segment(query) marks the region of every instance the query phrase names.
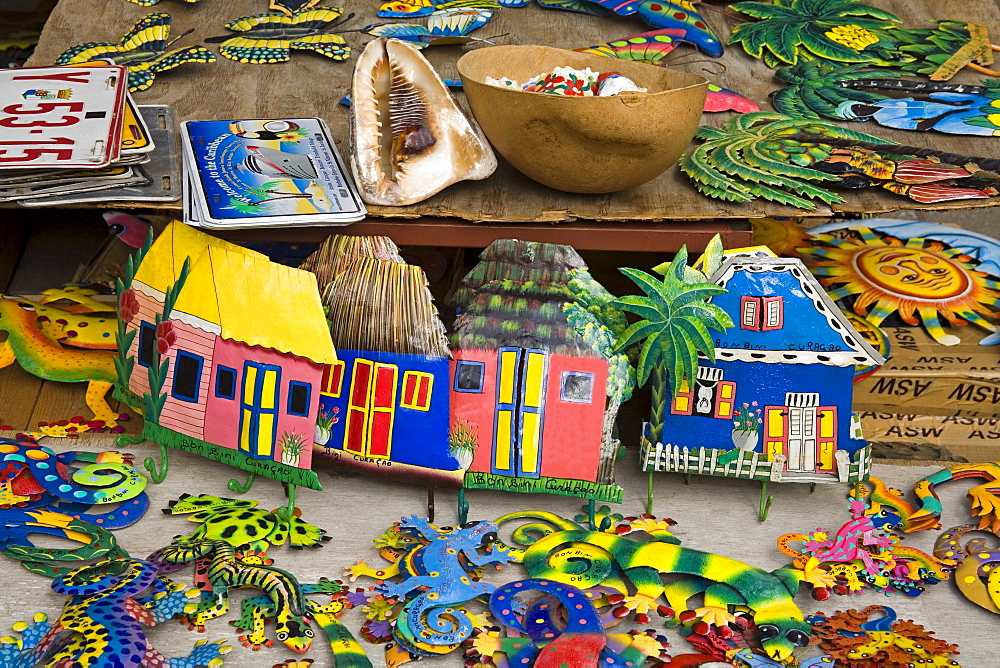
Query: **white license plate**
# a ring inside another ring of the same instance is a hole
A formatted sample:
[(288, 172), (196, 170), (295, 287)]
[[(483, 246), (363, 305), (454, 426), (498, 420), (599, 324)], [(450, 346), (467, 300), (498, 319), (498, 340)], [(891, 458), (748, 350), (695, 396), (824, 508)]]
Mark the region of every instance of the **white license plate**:
[(121, 128), (127, 84), (127, 70), (120, 66), (95, 66), (91, 67), (55, 67), (0, 70), (0, 168), (102, 167), (119, 158)]

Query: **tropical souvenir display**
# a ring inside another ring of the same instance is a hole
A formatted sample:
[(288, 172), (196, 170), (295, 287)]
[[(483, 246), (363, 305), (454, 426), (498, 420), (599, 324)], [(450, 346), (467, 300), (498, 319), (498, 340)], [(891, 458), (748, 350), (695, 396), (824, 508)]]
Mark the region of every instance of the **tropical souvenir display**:
[(778, 258), (765, 248), (721, 252), (715, 249), (701, 261), (706, 274), (686, 266), (686, 253), (679, 253), (660, 278), (634, 269), (622, 270), (645, 292), (645, 297), (621, 298), (621, 307), (645, 316), (621, 336), (620, 345), (642, 343), (639, 382), (652, 377), (653, 409), (643, 437), (642, 460), (644, 470), (703, 474), (759, 480), (762, 486), (760, 516), (763, 521), (772, 499), (766, 497), (767, 482), (844, 482), (866, 480), (870, 466), (870, 449), (860, 435), (859, 423), (852, 410), (854, 365), (879, 365), (885, 360), (866, 343), (800, 260)]
[(451, 299), (460, 312), (451, 335), (452, 361), (451, 432), (458, 439), (475, 443), (473, 458), (465, 476), (464, 487), (563, 494), (619, 502), (623, 490), (614, 483), (614, 465), (619, 445), (613, 431), (620, 405), (631, 396), (634, 374), (626, 356), (614, 350), (615, 336), (625, 328), (624, 317), (612, 302), (614, 297), (591, 277), (581, 257), (569, 246), (506, 239), (494, 242), (481, 254), (479, 263), (465, 277)]
[[(119, 311), (122, 324), (119, 341), (116, 396), (143, 414), (144, 425), (141, 437), (159, 443), (163, 462), (158, 470), (151, 458), (145, 463), (156, 483), (166, 476), (166, 446), (179, 447), (246, 470), (249, 474), (247, 487), (256, 473), (295, 485), (322, 489), (311, 467), (311, 443), (318, 413), (320, 388), (326, 367), (337, 362), (313, 274), (271, 262), (266, 256), (215, 238), (174, 220), (152, 244), (138, 251), (119, 286)], [(248, 310), (248, 298), (256, 305)]]

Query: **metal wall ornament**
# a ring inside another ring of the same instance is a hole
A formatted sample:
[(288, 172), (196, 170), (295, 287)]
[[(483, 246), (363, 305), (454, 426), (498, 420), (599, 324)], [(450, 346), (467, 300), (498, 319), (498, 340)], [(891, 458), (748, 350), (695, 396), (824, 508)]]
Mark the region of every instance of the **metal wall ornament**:
[[(971, 602), (995, 614), (1000, 614), (1000, 570), (997, 566), (1000, 562), (1000, 550), (996, 544), (997, 534), (975, 524), (967, 524), (950, 528), (941, 534), (935, 542), (934, 554), (939, 558), (953, 560), (958, 563), (954, 580), (961, 593)], [(982, 532), (990, 534), (989, 539), (980, 537), (971, 538), (963, 545), (962, 541), (968, 533)]]
[[(981, 86), (908, 81), (888, 76), (905, 74), (901, 71), (872, 71), (864, 65), (841, 67), (819, 61), (806, 61), (794, 66), (779, 69), (775, 76), (791, 85), (770, 95), (777, 112), (798, 118), (869, 121), (891, 128), (921, 131), (935, 130), (946, 133), (985, 136), (1000, 136), (1000, 83), (984, 79)], [(911, 95), (907, 97), (895, 97), (875, 91), (893, 91)]]
[(32, 666), (48, 660), (59, 664), (96, 665), (93, 658), (114, 655), (116, 665), (127, 668), (156, 665), (171, 668), (217, 667), (223, 664), (222, 656), (233, 649), (221, 640), (211, 643), (200, 640), (186, 657), (167, 658), (151, 644), (142, 627), (160, 624), (169, 620), (188, 598), (185, 588), (160, 575), (153, 564), (125, 556), (103, 560), (94, 564), (81, 566), (59, 576), (52, 584), (53, 591), (68, 596), (61, 615), (51, 623), (44, 613), (35, 613), (32, 623), (16, 622), (13, 628), (22, 635), (22, 639), (0, 638), (0, 662), (13, 668)]
[(685, 0), (664, 1), (659, 0), (588, 0), (595, 4), (612, 11), (616, 14), (625, 16), (636, 14), (645, 22), (654, 28), (676, 30), (679, 38), (694, 45), (708, 56), (715, 58), (722, 57), (724, 50), (723, 44), (695, 7), (695, 3)]
[[(871, 457), (852, 410), (853, 380), (856, 365), (879, 365), (885, 360), (865, 342), (799, 259), (777, 258), (764, 247), (718, 252), (714, 259), (707, 254), (700, 266), (711, 274), (708, 279), (698, 271), (692, 279), (681, 279), (684, 257), (679, 253), (666, 274), (682, 287), (668, 303), (687, 313), (696, 305), (701, 322), (681, 323), (672, 343), (659, 345), (663, 354), (678, 348), (680, 362), (670, 359), (654, 385), (652, 413), (643, 434), (642, 462), (651, 479), (654, 472), (683, 472), (751, 479), (761, 482), (760, 520), (765, 520), (771, 500), (765, 492), (768, 482), (838, 483), (866, 479)], [(632, 327), (645, 327), (644, 320)], [(708, 335), (709, 327), (719, 334)]]
[(219, 52), (226, 58), (243, 63), (277, 63), (290, 61), (292, 50), (310, 50), (337, 61), (346, 60), (351, 55), (351, 48), (341, 36), (330, 31), (337, 25), (353, 18), (354, 13), (342, 18), (343, 8), (330, 6), (317, 6), (296, 11), (292, 13), (265, 13), (241, 17), (226, 24), (225, 28), (238, 34), (212, 37), (205, 39), (205, 43), (220, 43)]
[(848, 300), (852, 310), (876, 326), (895, 313), (908, 325), (922, 324), (935, 340), (944, 345), (956, 345), (962, 341), (952, 330), (946, 330), (942, 318), (953, 328), (973, 324), (989, 331), (990, 335), (980, 342), (986, 344), (1000, 342), (1000, 326), (995, 321), (1000, 311), (1000, 281), (977, 269), (973, 258), (938, 241), (916, 237), (904, 241), (891, 236), (881, 235), (866, 228), (856, 228), (852, 237), (840, 238), (827, 234), (816, 234), (807, 250), (808, 264), (834, 300)]
[[(543, 510), (507, 514), (496, 521), (499, 526), (521, 519), (536, 520), (515, 530), (512, 538), (520, 544), (511, 554), (524, 565), (530, 577), (591, 588), (603, 584), (621, 595), (607, 599), (624, 605), (626, 617), (630, 611), (643, 614), (661, 609), (677, 614), (681, 622), (692, 626), (699, 619), (709, 625), (726, 626), (734, 619), (734, 606), (745, 606), (752, 615), (764, 656), (778, 662), (787, 662), (796, 649), (808, 645), (810, 629), (792, 598), (800, 579), (789, 570), (779, 569), (770, 573), (731, 558), (680, 546), (678, 539), (666, 531), (668, 524), (643, 517), (620, 533), (615, 527), (604, 531), (590, 531), (568, 520)], [(631, 531), (648, 532), (653, 541), (641, 541), (626, 537)], [(664, 584), (662, 576), (666, 574), (691, 576)], [(705, 602), (695, 609), (688, 602), (703, 593)], [(671, 607), (662, 604), (662, 595)]]
[(995, 169), (1000, 161), (892, 143), (880, 138), (822, 122), (792, 118), (783, 114), (762, 112), (742, 114), (729, 120), (721, 127), (702, 126), (695, 137), (705, 141), (681, 157), (680, 168), (692, 179), (694, 187), (708, 196), (729, 201), (743, 202), (761, 198), (810, 210), (816, 207), (811, 198), (829, 204), (843, 202), (844, 198), (823, 186), (853, 189), (879, 187), (922, 203), (991, 198), (1000, 193), (1000, 181), (985, 171)]
[(173, 41), (168, 41), (172, 20), (170, 14), (159, 12), (150, 14), (141, 19), (127, 32), (119, 43), (91, 42), (72, 47), (63, 52), (56, 60), (56, 65), (67, 65), (111, 58), (117, 64), (126, 66), (129, 71), (129, 91), (134, 92), (145, 90), (153, 84), (156, 74), (172, 69), (184, 63), (193, 62), (211, 63), (216, 61), (216, 57), (211, 51), (200, 45), (167, 50), (172, 43), (193, 31), (189, 30)]
[(451, 432), (450, 398), (451, 392), (450, 359), (447, 338), (422, 268), (404, 263), (396, 245), (386, 237), (331, 235), (304, 265), (325, 282), (322, 299), (330, 322), (331, 335), (338, 352), (338, 363), (327, 372), (320, 390), (320, 410), (312, 446), (317, 459), (335, 467), (402, 482), (414, 482), (439, 487), (460, 488), (478, 442), (474, 434)]
[(860, 0), (777, 0), (773, 3), (761, 2), (738, 2), (729, 7), (759, 20), (740, 24), (733, 31), (729, 40), (730, 44), (740, 43), (749, 55), (762, 59), (770, 68), (781, 62), (795, 65), (805, 52), (813, 57), (843, 62), (868, 62), (879, 59), (890, 60), (898, 45), (887, 30), (901, 20), (890, 12), (866, 4)]
[(425, 25), (410, 23), (385, 23), (366, 26), (363, 31), (373, 36), (404, 40), (421, 50), (429, 46), (464, 44), (472, 42), (494, 43), (489, 41), (468, 36), (470, 32), (486, 25), (492, 18), (494, 10), (490, 9), (457, 7), (438, 11), (428, 16)]
[(836, 665), (848, 668), (867, 668), (874, 665), (923, 665), (948, 667), (961, 665), (950, 656), (959, 654), (957, 646), (937, 638), (922, 626), (911, 621), (898, 619), (896, 612), (887, 606), (871, 605), (860, 611), (853, 609), (831, 615), (817, 613), (807, 618), (820, 641), (820, 647), (836, 661)]
[(907, 73), (928, 75), (932, 80), (948, 80), (964, 67), (993, 76), (1000, 76), (1000, 72), (986, 68), (993, 63), (993, 52), (1000, 48), (990, 43), (986, 25), (945, 19), (935, 21), (935, 28), (904, 28), (897, 25), (901, 19), (890, 13), (857, 0), (777, 0), (773, 3), (751, 1), (736, 3), (730, 7), (759, 20), (739, 25), (732, 32), (729, 43), (740, 43), (749, 55), (762, 59), (767, 66), (773, 68), (816, 59), (841, 63), (865, 63), (871, 66), (904, 68)]
[(479, 444), (465, 476), (465, 487), (578, 496), (619, 503), (623, 489), (614, 482), (614, 465), (619, 443), (613, 431), (620, 405), (630, 397), (635, 376), (627, 357), (615, 348), (615, 339), (626, 327), (625, 319), (608, 291), (593, 279), (580, 255), (569, 246), (508, 239), (495, 241), (480, 255), (480, 262), (463, 278), (451, 301), (460, 311), (451, 335), (452, 360), (452, 433), (475, 433)]
[[(161, 466), (148, 457), (144, 463), (155, 483), (166, 477), (167, 447), (180, 447), (248, 471), (248, 482), (230, 481), (230, 489), (246, 492), (256, 473), (290, 483), (286, 519), (293, 512), (295, 485), (322, 489), (312, 465), (310, 441), (316, 426), (320, 388), (326, 367), (338, 362), (324, 315), (314, 274), (275, 263), (262, 254), (225, 242), (174, 220), (158, 237), (129, 260), (124, 277), (118, 281), (121, 326), (118, 341), (116, 396), (132, 406), (141, 407), (145, 425), (139, 438), (121, 437), (124, 444), (146, 438), (160, 444)], [(250, 298), (258, 310), (246, 308)]]
[[(658, 30), (641, 33), (595, 45), (572, 50), (615, 58), (622, 60), (630, 60), (654, 65), (667, 66), (666, 56), (684, 41), (684, 31), (674, 28), (663, 28)], [(743, 113), (761, 111), (756, 103), (734, 91), (709, 82), (704, 109), (708, 112), (718, 112), (731, 110)]]

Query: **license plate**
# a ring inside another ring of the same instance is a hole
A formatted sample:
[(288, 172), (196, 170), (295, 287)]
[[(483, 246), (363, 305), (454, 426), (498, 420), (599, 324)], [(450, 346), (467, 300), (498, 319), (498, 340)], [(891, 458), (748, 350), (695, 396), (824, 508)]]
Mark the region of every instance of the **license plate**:
[(122, 119), (127, 87), (127, 70), (120, 66), (96, 66), (92, 67), (58, 67), (0, 70), (0, 168), (49, 167), (102, 167), (119, 158)]

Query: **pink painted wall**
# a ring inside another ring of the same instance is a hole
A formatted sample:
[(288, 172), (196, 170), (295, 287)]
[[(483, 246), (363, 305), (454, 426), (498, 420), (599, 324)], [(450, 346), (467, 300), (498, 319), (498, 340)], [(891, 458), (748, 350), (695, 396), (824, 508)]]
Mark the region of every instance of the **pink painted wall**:
[[(156, 314), (161, 313), (163, 305), (154, 299), (143, 294), (136, 289), (134, 293), (140, 308), (136, 316), (127, 324), (126, 329), (132, 331), (137, 331), (130, 348), (129, 354), (138, 360), (139, 333), (138, 331), (140, 322), (147, 322), (154, 326)], [(129, 388), (141, 397), (145, 393), (149, 391), (147, 368), (141, 365), (136, 360), (129, 381)]]
[[(158, 422), (161, 426), (201, 440), (209, 440), (204, 438), (205, 403), (209, 390), (209, 379), (212, 375), (213, 363), (213, 354), (215, 335), (196, 328), (177, 320), (171, 320), (177, 338), (174, 344), (164, 357), (170, 359), (163, 391), (168, 395)], [(198, 393), (198, 403), (176, 399), (172, 393), (176, 357), (178, 349), (204, 358)]]
[[(603, 417), (606, 404), (607, 363), (604, 359), (550, 355), (542, 440), (541, 476), (596, 481), (600, 457)], [(562, 375), (564, 371), (594, 373), (591, 404), (564, 402), (560, 397)]]
[[(244, 375), (244, 362), (250, 360), (258, 363), (280, 366), (279, 391), (276, 404), (278, 413), (276, 441), (280, 441), (283, 432), (296, 433), (304, 437), (307, 444), (312, 444), (319, 403), (319, 390), (322, 377), (322, 366), (308, 359), (256, 346), (248, 346), (240, 342), (218, 338), (215, 343), (213, 371), (207, 382), (208, 386), (205, 425), (206, 441), (223, 447), (238, 449), (239, 443), (240, 417)], [(289, 384), (293, 381), (306, 383), (311, 386), (308, 409), (306, 417), (288, 415)], [(226, 366), (236, 370), (236, 390), (234, 399), (226, 399), (215, 396), (216, 372), (219, 366)], [(305, 447), (299, 460), (298, 468), (311, 469), (312, 448)], [(281, 449), (276, 442), (274, 457), (275, 461), (281, 461)]]
[[(452, 389), (451, 402), (452, 426), (460, 420), (467, 421), (475, 427), (479, 436), (479, 446), (468, 471), (491, 472), (491, 467), (494, 423), (496, 406), (496, 377), (498, 354), (496, 350), (454, 350), (450, 367), (449, 380)], [(483, 393), (460, 392), (454, 391), (456, 365), (458, 360), (469, 360), (485, 362)]]
[[(606, 402), (607, 362), (600, 358), (583, 358), (550, 354), (542, 439), (542, 451), (540, 472), (542, 476), (596, 481), (600, 458), (601, 430)], [(483, 393), (473, 393), (452, 391), (452, 426), (459, 420), (464, 420), (476, 426), (479, 436), (479, 445), (469, 471), (491, 472), (494, 424), (496, 405), (496, 381), (498, 352), (494, 350), (456, 350), (450, 369), (450, 382), (453, 388), (457, 363), (460, 359), (485, 362)], [(576, 371), (594, 374), (591, 404), (567, 402), (560, 399), (562, 375), (563, 371)]]

